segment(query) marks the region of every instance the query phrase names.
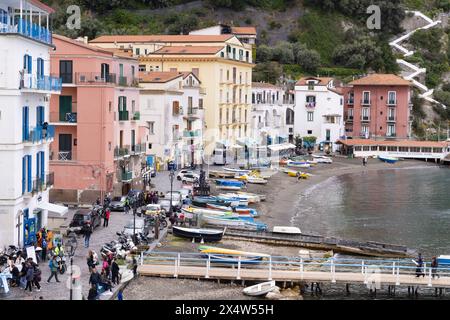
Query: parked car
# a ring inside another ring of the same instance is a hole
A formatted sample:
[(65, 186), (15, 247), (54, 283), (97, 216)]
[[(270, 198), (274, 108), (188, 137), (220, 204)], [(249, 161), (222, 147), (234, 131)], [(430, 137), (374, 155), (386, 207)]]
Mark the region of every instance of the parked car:
[[(170, 211), (170, 197), (168, 198), (164, 198), (160, 200), (158, 204), (162, 207), (160, 208), (166, 212), (166, 216), (168, 216)], [(176, 200), (174, 197), (172, 200), (172, 204), (173, 210), (176, 210), (180, 208), (182, 203), (180, 200)]]
[(111, 202), (109, 206), (111, 210), (112, 211), (124, 211), (125, 209), (125, 202), (127, 198), (127, 196), (122, 196), (120, 197), (114, 197)]
[(76, 228), (75, 232), (79, 233), (80, 232), (82, 231), (83, 226), (87, 224), (88, 222), (94, 229), (97, 227), (101, 225), (101, 215), (99, 210), (102, 210), (100, 209), (80, 209), (75, 212), (75, 213), (69, 225), (69, 228)]
[(144, 219), (138, 218), (136, 218), (135, 223), (134, 225), (134, 219), (130, 219), (124, 227), (123, 230), (123, 234), (128, 235), (133, 235), (135, 230), (135, 234), (141, 233), (146, 236), (149, 234), (149, 228)]
[(177, 180), (182, 181), (182, 180), (184, 176), (184, 175), (189, 174), (196, 174), (191, 170), (186, 170), (184, 169), (180, 171), (177, 176)]
[(200, 177), (198, 174), (192, 173), (194, 174), (184, 174), (182, 178), (182, 182), (183, 184), (192, 183), (198, 182), (198, 181)]
[(156, 169), (154, 167), (150, 167), (150, 174), (152, 178), (155, 177), (156, 177)]

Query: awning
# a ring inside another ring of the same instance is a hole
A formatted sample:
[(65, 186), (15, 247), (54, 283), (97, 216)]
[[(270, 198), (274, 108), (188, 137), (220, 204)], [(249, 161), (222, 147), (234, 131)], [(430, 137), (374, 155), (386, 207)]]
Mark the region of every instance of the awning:
[(269, 145), (268, 148), (272, 151), (279, 151), (291, 149), (295, 149), (296, 147), (295, 145), (288, 143), (283, 143), (285, 144), (281, 144)]
[(54, 204), (46, 202), (41, 202), (43, 203), (38, 203), (37, 207), (41, 209), (50, 211), (56, 213), (57, 213), (61, 216), (63, 216), (68, 212), (68, 208), (67, 207)]

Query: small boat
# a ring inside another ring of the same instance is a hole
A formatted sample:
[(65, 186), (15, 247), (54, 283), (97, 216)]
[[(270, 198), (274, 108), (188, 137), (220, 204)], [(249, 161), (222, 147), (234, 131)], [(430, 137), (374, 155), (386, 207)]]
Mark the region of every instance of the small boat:
[(450, 265), (450, 255), (441, 255), (437, 258), (438, 264), (439, 265)]
[(216, 185), (223, 186), (241, 187), (245, 186), (244, 185), (244, 182), (236, 180), (226, 179), (216, 179), (215, 181)]
[(234, 174), (235, 175), (233, 172), (219, 171), (209, 171), (209, 177), (222, 178), (234, 178)]
[(238, 191), (242, 189), (242, 187), (234, 186), (226, 186), (220, 185), (215, 187), (218, 189), (223, 190), (235, 191)]
[(258, 256), (252, 257), (239, 256), (231, 255), (221, 255), (218, 254), (214, 255), (201, 255), (205, 258), (209, 258), (211, 262), (219, 263), (234, 264), (239, 264), (239, 262), (242, 264), (257, 264), (261, 262), (262, 258), (263, 257), (256, 257)]
[(248, 174), (252, 171), (250, 170), (239, 169), (229, 168), (226, 167), (222, 169), (229, 172), (237, 173)]
[(236, 193), (236, 194), (246, 196), (254, 197), (259, 198), (260, 201), (265, 201), (266, 199), (266, 195), (260, 194), (251, 193), (247, 192), (239, 191), (237, 192)]
[(215, 210), (203, 208), (191, 207), (186, 207), (181, 209), (183, 213), (200, 214), (205, 214), (224, 217), (225, 216), (231, 216), (238, 217), (239, 215), (230, 211)]
[(199, 246), (198, 248), (202, 253), (211, 254), (219, 254), (234, 255), (238, 255), (250, 257), (251, 256), (266, 257), (266, 258), (270, 257), (270, 255), (262, 253), (250, 252), (235, 250), (225, 248), (221, 248), (208, 246)]
[(243, 292), (245, 295), (252, 296), (260, 296), (265, 295), (270, 292), (271, 292), (276, 289), (276, 286), (275, 281), (269, 281), (267, 282), (266, 282), (251, 286), (244, 289), (243, 288)]
[(221, 240), (224, 232), (223, 230), (209, 229), (203, 229), (185, 228), (177, 226), (173, 226), (173, 234), (179, 237), (193, 239), (208, 242), (216, 242)]
[(311, 175), (308, 173), (303, 172), (299, 171), (292, 171), (288, 172), (288, 174), (290, 177), (296, 177), (300, 176), (300, 178), (304, 179), (308, 179)]
[(203, 215), (202, 218), (203, 221), (208, 224), (215, 225), (235, 227), (259, 231), (263, 231), (267, 230), (267, 225), (263, 223), (246, 221), (240, 218), (225, 218), (206, 215)]
[(248, 205), (248, 203), (255, 203), (260, 202), (260, 200), (259, 196), (255, 195), (246, 194), (236, 192), (238, 193), (229, 193), (221, 194), (218, 196), (222, 199), (231, 199), (238, 200), (240, 201), (240, 205)]
[(382, 161), (388, 163), (393, 164), (397, 162), (398, 160), (399, 162), (399, 158), (387, 156), (379, 156), (378, 158)]
[(282, 226), (274, 226), (273, 229), (273, 233), (293, 234), (301, 234), (301, 230), (300, 229), (296, 227)]
[(312, 165), (304, 161), (298, 162), (300, 161), (294, 161), (290, 160), (287, 162), (287, 166), (289, 167), (304, 168), (310, 168), (311, 166)]
[(331, 158), (324, 156), (316, 155), (312, 155), (313, 158), (319, 163), (324, 163), (329, 164), (333, 163), (333, 160)]
[(234, 207), (224, 206), (213, 204), (208, 203), (207, 206), (207, 208), (217, 210), (228, 211), (235, 212), (239, 214), (249, 214), (253, 216), (257, 216), (258, 214), (256, 210), (252, 208), (249, 208), (245, 206), (238, 206)]
[(220, 205), (229, 206), (237, 206), (240, 204), (239, 200), (234, 200), (226, 199), (228, 200), (220, 199), (217, 197), (194, 197), (193, 202), (192, 200), (193, 205), (200, 207), (206, 207), (208, 203), (216, 204)]

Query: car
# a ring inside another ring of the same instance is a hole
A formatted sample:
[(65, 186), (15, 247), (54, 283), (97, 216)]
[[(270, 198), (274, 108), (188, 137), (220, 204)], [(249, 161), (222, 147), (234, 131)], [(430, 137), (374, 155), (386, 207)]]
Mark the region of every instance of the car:
[(121, 196), (119, 197), (113, 197), (113, 198), (109, 206), (112, 212), (113, 211), (124, 211), (125, 209), (125, 202), (127, 198), (127, 196)]
[(164, 197), (164, 199), (166, 199), (170, 201), (172, 198), (172, 206), (176, 208), (181, 208), (182, 198), (182, 194), (178, 191), (173, 191), (171, 192), (167, 192)]
[(134, 219), (130, 219), (126, 224), (123, 229), (123, 234), (126, 235), (130, 235), (141, 233), (146, 236), (149, 234), (149, 226), (146, 224), (144, 219), (138, 218), (134, 221)]
[(95, 208), (91, 209), (80, 209), (76, 211), (69, 225), (69, 228), (73, 228), (77, 231), (81, 232), (83, 227), (87, 224), (89, 223), (94, 229), (101, 225), (101, 211), (99, 211), (103, 209), (98, 208)]
[[(168, 216), (170, 211), (170, 197), (168, 198), (164, 198), (160, 200), (158, 204), (161, 206), (162, 210), (163, 210), (166, 212), (166, 216)], [(181, 201), (173, 199), (172, 200), (172, 204), (173, 210), (177, 210), (177, 209), (181, 208)]]
[(193, 174), (195, 173), (191, 170), (186, 170), (184, 169), (180, 171), (177, 176), (177, 180), (182, 181), (184, 175), (187, 174)]
[(200, 177), (199, 175), (194, 173), (195, 174), (184, 174), (182, 178), (182, 182), (183, 184), (192, 183), (198, 182), (198, 181)]
[(146, 215), (150, 215), (162, 213), (163, 211), (160, 204), (149, 204), (145, 207), (144, 211)]

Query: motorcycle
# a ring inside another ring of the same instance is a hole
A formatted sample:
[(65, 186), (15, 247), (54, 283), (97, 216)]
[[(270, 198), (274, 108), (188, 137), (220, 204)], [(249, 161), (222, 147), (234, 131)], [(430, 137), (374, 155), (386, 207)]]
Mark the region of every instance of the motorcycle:
[(58, 264), (58, 270), (60, 274), (64, 274), (67, 271), (66, 258), (65, 256), (58, 256), (57, 255), (56, 260)]

